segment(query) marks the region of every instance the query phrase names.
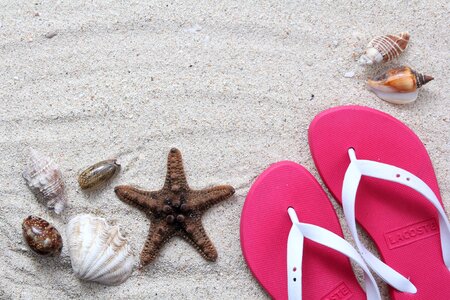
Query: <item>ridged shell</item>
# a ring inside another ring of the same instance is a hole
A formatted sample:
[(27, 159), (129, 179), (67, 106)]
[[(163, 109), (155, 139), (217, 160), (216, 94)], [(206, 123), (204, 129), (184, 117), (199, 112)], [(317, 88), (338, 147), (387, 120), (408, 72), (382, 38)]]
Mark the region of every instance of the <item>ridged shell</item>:
[(119, 234), (119, 226), (110, 226), (106, 223), (105, 219), (84, 214), (76, 216), (69, 221), (66, 230), (72, 267), (75, 274), (79, 279), (92, 281), (107, 285), (117, 285), (123, 283), (131, 274), (136, 261), (134, 254), (127, 240)]
[(89, 189), (100, 185), (104, 183), (112, 177), (113, 177), (116, 172), (120, 169), (120, 165), (118, 164), (116, 159), (111, 159), (109, 160), (105, 160), (97, 163), (89, 167), (85, 170), (79, 175), (78, 180), (79, 184), (82, 189)]
[(42, 255), (47, 255), (52, 256), (59, 255), (63, 246), (63, 242), (61, 236), (56, 228), (55, 228), (45, 220), (41, 218), (33, 216), (29, 216), (23, 221), (22, 226), (23, 236), (30, 249), (36, 253)]
[(33, 192), (39, 199), (43, 199), (46, 203), (47, 208), (53, 210), (58, 214), (62, 212), (66, 206), (67, 200), (64, 184), (61, 172), (56, 164), (52, 159), (33, 149), (30, 149), (30, 162), (22, 174), (28, 185)]
[(406, 104), (415, 101), (418, 95), (418, 88), (430, 81), (433, 80), (433, 77), (419, 73), (408, 67), (403, 66), (398, 68), (391, 69), (376, 78), (372, 80), (368, 80), (368, 87), (381, 99), (396, 104)]
[(375, 63), (386, 62), (391, 60), (397, 57), (406, 50), (410, 37), (409, 32), (403, 32), (398, 35), (391, 35), (377, 36), (371, 41), (369, 43), (366, 50), (366, 54), (362, 55), (359, 61), (362, 64), (370, 65)]

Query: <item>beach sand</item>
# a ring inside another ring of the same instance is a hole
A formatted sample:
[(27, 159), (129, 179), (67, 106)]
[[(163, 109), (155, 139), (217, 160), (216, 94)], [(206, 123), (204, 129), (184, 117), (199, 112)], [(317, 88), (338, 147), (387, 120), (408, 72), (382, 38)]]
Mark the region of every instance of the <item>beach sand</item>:
[[(254, 179), (271, 163), (282, 160), (292, 160), (305, 166), (319, 179), (308, 148), (307, 129), (313, 117), (324, 109), (345, 104), (359, 104), (385, 111), (407, 124), (423, 141), (433, 162), (447, 211), (450, 211), (450, 158), (449, 20), (448, 1), (367, 1), (363, 3), (335, 1), (319, 4), (314, 1), (181, 1), (31, 1), (3, 0), (0, 4), (0, 191), (1, 299), (262, 299), (269, 298), (249, 272), (241, 253), (239, 238), (240, 213), (247, 193)], [(110, 287), (79, 281), (72, 273), (67, 245), (58, 258), (38, 257), (27, 248), (21, 234), (21, 221), (30, 214), (45, 218), (58, 228), (66, 241), (64, 227), (71, 215), (89, 213), (106, 218), (110, 224), (119, 224), (139, 255), (149, 229), (149, 221), (143, 213), (117, 199), (112, 188), (119, 184), (133, 184), (154, 191), (162, 186), (166, 170), (166, 158), (171, 146), (182, 150), (188, 180), (192, 188), (202, 188), (220, 184), (231, 184), (237, 190), (235, 196), (209, 209), (203, 217), (203, 224), (220, 254), (216, 263), (207, 262), (189, 244), (175, 237), (163, 249), (157, 260), (142, 271), (136, 271), (122, 286)], [(51, 213), (31, 194), (21, 175), (28, 158), (30, 146), (52, 156), (62, 169), (70, 205), (60, 217)], [(406, 63), (421, 72), (435, 76), (435, 80), (421, 88), (418, 100), (411, 105), (399, 106), (383, 102), (365, 88), (365, 80), (384, 69)], [(357, 59), (370, 39), (376, 35), (406, 31), (411, 33), (410, 46), (401, 58), (386, 65), (357, 70), (354, 78), (345, 78), (344, 74), (355, 69)], [(108, 185), (99, 191), (87, 193), (81, 191), (77, 183), (77, 174), (84, 168), (98, 161), (117, 156), (123, 167), (121, 173)], [(342, 209), (333, 202), (342, 222)], [(383, 286), (383, 293), (387, 300), (387, 289)], [(347, 238), (348, 230), (341, 221)]]

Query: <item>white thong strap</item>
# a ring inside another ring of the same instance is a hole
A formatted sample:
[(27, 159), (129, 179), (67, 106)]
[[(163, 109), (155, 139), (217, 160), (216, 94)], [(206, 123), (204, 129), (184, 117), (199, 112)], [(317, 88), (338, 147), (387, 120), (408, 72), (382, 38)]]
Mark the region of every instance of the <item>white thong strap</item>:
[(303, 243), (305, 237), (315, 242), (335, 250), (347, 256), (359, 265), (364, 272), (365, 289), (368, 300), (377, 300), (381, 299), (379, 291), (374, 278), (370, 272), (362, 257), (358, 253), (347, 241), (334, 233), (318, 226), (299, 222), (296, 212), (293, 208), (289, 208), (288, 213), (292, 222), (292, 226), (288, 237), (287, 258), (288, 296), (290, 300), (302, 300), (302, 269)]
[(443, 259), (448, 269), (450, 269), (450, 226), (445, 213), (437, 197), (428, 185), (415, 175), (407, 171), (397, 167), (386, 164), (368, 160), (357, 160), (354, 149), (349, 149), (350, 163), (345, 174), (342, 191), (342, 200), (345, 217), (354, 240), (361, 255), (370, 267), (387, 283), (401, 292), (416, 293), (417, 289), (411, 282), (402, 275), (387, 265), (370, 252), (360, 241), (356, 227), (355, 212), (356, 193), (362, 176), (367, 176), (395, 182), (409, 187), (420, 193), (430, 202), (434, 205), (439, 214), (439, 219), (441, 243)]

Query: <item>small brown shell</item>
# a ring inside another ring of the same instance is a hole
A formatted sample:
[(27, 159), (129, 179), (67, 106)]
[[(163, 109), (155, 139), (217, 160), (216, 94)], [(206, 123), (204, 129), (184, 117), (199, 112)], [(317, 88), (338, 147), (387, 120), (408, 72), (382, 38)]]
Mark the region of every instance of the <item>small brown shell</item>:
[(78, 178), (78, 183), (82, 189), (89, 189), (98, 186), (102, 184), (111, 178), (120, 168), (120, 164), (117, 164), (116, 159), (112, 159), (108, 160), (105, 160), (97, 163), (89, 167), (80, 174)]
[(55, 228), (45, 220), (41, 218), (33, 216), (28, 216), (22, 223), (23, 236), (26, 242), (32, 251), (38, 254), (43, 255), (55, 256), (60, 254), (63, 246), (63, 242), (61, 236), (56, 228)]
[(401, 32), (400, 34), (396, 35), (391, 34), (391, 35), (378, 36), (371, 40), (368, 45), (365, 54), (361, 57), (360, 62), (363, 64), (372, 65), (370, 64), (385, 62), (389, 61), (401, 55), (407, 48), (410, 37), (409, 32)]

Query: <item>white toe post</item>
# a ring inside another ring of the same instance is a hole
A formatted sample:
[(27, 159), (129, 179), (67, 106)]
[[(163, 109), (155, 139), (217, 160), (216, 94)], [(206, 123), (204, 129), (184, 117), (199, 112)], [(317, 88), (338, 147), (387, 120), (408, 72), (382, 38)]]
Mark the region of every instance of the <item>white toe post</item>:
[(315, 242), (333, 249), (347, 256), (359, 265), (364, 272), (365, 282), (365, 289), (368, 300), (379, 300), (381, 297), (378, 288), (374, 279), (363, 259), (353, 247), (349, 243), (339, 236), (330, 231), (318, 226), (299, 222), (296, 212), (293, 208), (289, 208), (288, 213), (292, 222), (292, 226), (288, 237), (287, 258), (288, 295), (289, 300), (302, 300), (302, 267), (303, 243), (305, 237)]
[(296, 226), (294, 224), (299, 224), (299, 221), (294, 209), (289, 207), (288, 213), (293, 225), (289, 233), (288, 240), (287, 266), (288, 266), (287, 274), (288, 280), (288, 299), (302, 299), (302, 265), (303, 251), (304, 237), (300, 229)]
[(443, 259), (447, 267), (450, 271), (450, 226), (445, 213), (437, 197), (428, 185), (415, 175), (407, 171), (397, 167), (386, 164), (368, 160), (360, 160), (356, 158), (356, 154), (354, 149), (351, 148), (347, 151), (350, 158), (350, 163), (345, 174), (342, 191), (342, 201), (345, 217), (352, 235), (360, 253), (369, 266), (386, 282), (393, 287), (400, 291), (410, 293), (416, 293), (417, 289), (410, 281), (380, 260), (367, 249), (360, 241), (356, 228), (355, 211), (356, 194), (362, 175), (399, 183), (415, 190), (424, 196), (430, 202), (434, 205), (439, 214), (440, 235)]

